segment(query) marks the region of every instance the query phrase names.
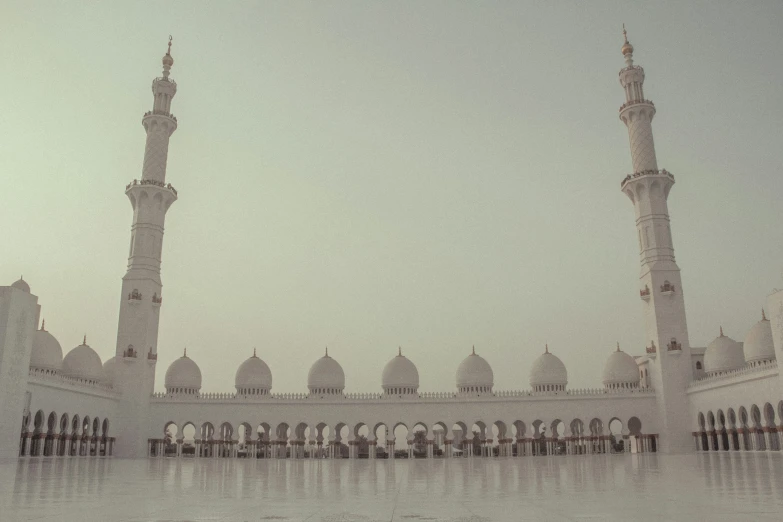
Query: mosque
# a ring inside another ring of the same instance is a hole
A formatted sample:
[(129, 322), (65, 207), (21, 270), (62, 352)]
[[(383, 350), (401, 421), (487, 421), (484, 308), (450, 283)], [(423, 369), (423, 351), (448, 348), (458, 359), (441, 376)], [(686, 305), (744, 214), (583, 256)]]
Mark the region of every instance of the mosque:
[(628, 130), (633, 169), (619, 184), (633, 206), (640, 252), (639, 298), (644, 311), (647, 347), (637, 356), (615, 349), (606, 360), (600, 386), (590, 389), (569, 389), (566, 365), (547, 348), (533, 363), (527, 390), (497, 390), (492, 368), (475, 349), (457, 366), (453, 390), (436, 393), (420, 393), (417, 366), (400, 351), (388, 361), (381, 374), (381, 391), (345, 394), (345, 374), (339, 362), (326, 353), (315, 361), (309, 372), (306, 392), (291, 394), (274, 393), (271, 368), (255, 353), (237, 368), (233, 391), (201, 394), (202, 371), (186, 352), (165, 371), (165, 391), (154, 391), (159, 321), (163, 300), (160, 270), (165, 216), (179, 194), (166, 179), (169, 138), (179, 125), (170, 108), (178, 86), (169, 75), (174, 62), (170, 46), (163, 59), (163, 75), (152, 80), (153, 106), (141, 119), (147, 136), (141, 177), (124, 188), (133, 209), (129, 258), (121, 289), (116, 355), (104, 363), (86, 340), (63, 355), (62, 345), (41, 320), (39, 300), (24, 279), (0, 288), (0, 416), (11, 421), (0, 424), (0, 458), (124, 457), (129, 458), (477, 458), (608, 453), (722, 451), (780, 451), (783, 444), (783, 380), (775, 357), (783, 348), (783, 291), (771, 292), (761, 304), (760, 318), (738, 342), (722, 332), (705, 348), (691, 347), (687, 329), (683, 285), (674, 253), (667, 201), (676, 178), (657, 164), (651, 124), (657, 109), (643, 91), (645, 71), (633, 61), (633, 47), (626, 38), (621, 50), (626, 62), (618, 77), (626, 98), (618, 113)]

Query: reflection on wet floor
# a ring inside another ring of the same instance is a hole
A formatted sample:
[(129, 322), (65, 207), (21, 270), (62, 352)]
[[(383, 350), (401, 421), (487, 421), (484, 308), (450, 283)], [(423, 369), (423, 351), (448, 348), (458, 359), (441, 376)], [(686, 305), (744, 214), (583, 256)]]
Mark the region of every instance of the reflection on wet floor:
[(1, 463), (0, 503), (2, 520), (62, 520), (207, 521), (224, 520), (341, 522), (346, 521), (376, 522), (564, 520), (596, 519), (609, 520), (737, 520), (741, 519), (778, 520), (783, 509), (783, 453), (766, 452), (743, 454), (713, 453), (673, 456), (655, 454), (572, 456), (530, 458), (417, 460), (412, 461), (318, 460), (153, 459), (149, 460), (89, 459), (31, 459)]

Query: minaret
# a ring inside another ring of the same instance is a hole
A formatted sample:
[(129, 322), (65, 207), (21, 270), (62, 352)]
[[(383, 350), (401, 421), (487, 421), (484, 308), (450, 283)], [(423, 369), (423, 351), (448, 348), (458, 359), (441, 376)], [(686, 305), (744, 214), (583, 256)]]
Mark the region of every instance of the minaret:
[(169, 139), (177, 127), (177, 119), (170, 113), (171, 102), (176, 92), (176, 84), (169, 76), (174, 61), (171, 55), (171, 36), (167, 51), (162, 60), (163, 74), (152, 81), (153, 109), (144, 114), (142, 122), (147, 135), (144, 159), (141, 179), (128, 184), (125, 191), (133, 209), (129, 261), (122, 285), (116, 353), (118, 363), (114, 386), (121, 395), (117, 423), (112, 427), (117, 438), (116, 455), (123, 457), (145, 457), (149, 400), (153, 391), (155, 371), (160, 307), (162, 303), (162, 285), (160, 277), (164, 223), (167, 210), (177, 198), (177, 191), (165, 180)]
[[(626, 96), (626, 102), (620, 107), (619, 116), (628, 129), (633, 171), (621, 183), (621, 189), (630, 199), (634, 206), (641, 261), (640, 294), (645, 312), (647, 353), (654, 360), (650, 367), (651, 382), (656, 391), (660, 423), (657, 427), (662, 451), (672, 453), (688, 451), (692, 448), (689, 413), (687, 405), (686, 386), (692, 380), (691, 359), (680, 270), (675, 261), (667, 202), (674, 178), (668, 171), (658, 169), (651, 124), (656, 111), (653, 102), (644, 98), (643, 84), (645, 77), (643, 68), (633, 64), (633, 47), (629, 42), (624, 28), (625, 41), (622, 47), (626, 65), (618, 75)], [(650, 433), (653, 427), (643, 427), (643, 431)]]

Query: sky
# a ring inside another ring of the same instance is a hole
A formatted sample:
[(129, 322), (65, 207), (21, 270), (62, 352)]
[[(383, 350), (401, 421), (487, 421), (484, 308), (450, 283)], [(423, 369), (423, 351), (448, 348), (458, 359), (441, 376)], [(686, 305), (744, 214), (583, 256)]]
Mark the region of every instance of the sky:
[(616, 112), (625, 99), (616, 74), (622, 67), (622, 23), (646, 73), (645, 94), (658, 108), (653, 125), (659, 165), (677, 176), (669, 200), (675, 254), (681, 270), (691, 346), (706, 346), (720, 330), (740, 341), (760, 316), (767, 294), (783, 285), (781, 125), (783, 106), (780, 95), (783, 3), (779, 2), (250, 2), (5, 2), (0, 5), (0, 99), (4, 100), (0, 132), (3, 189), (0, 281), (9, 285), (22, 274), (38, 297), (47, 326), (67, 351), (86, 338), (104, 361), (114, 355), (122, 278), (127, 262), (132, 214), (124, 186), (141, 175), (145, 138), (140, 116), (152, 107), (151, 80), (158, 75), (170, 33), (178, 91), (171, 108), (180, 123), (170, 142), (167, 180), (180, 192), (166, 219), (162, 272), (164, 304), (161, 310), (156, 387), (162, 389), (166, 367), (185, 349), (203, 370), (203, 391), (233, 391), (235, 369), (256, 349), (273, 371), (273, 392), (304, 392), (309, 367), (327, 347), (346, 372), (346, 391), (379, 392), (382, 368), (400, 348), (418, 366), (421, 391), (453, 391), (456, 368), (473, 346), (494, 368), (496, 389), (527, 389), (530, 366), (546, 345), (567, 365), (570, 387), (600, 387), (603, 365), (617, 343), (630, 354), (642, 354), (646, 343), (639, 289), (639, 261), (633, 207), (618, 185), (631, 170), (627, 132)]

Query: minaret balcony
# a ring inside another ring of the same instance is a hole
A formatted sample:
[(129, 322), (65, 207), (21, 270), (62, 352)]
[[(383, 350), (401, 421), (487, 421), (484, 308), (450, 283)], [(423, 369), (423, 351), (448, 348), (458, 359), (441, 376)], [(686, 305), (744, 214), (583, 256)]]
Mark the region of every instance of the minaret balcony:
[(134, 179), (132, 182), (126, 185), (126, 193), (134, 187), (137, 186), (154, 186), (168, 190), (175, 196), (177, 196), (177, 190), (169, 183), (165, 183), (157, 180), (151, 179), (141, 179), (143, 180)]
[(632, 174), (628, 174), (621, 182), (621, 188), (623, 188), (627, 183), (640, 178), (649, 177), (664, 177), (668, 179), (673, 182), (675, 178), (671, 173), (664, 169), (659, 170), (648, 170), (637, 172)]
[(644, 104), (654, 106), (653, 102), (651, 100), (641, 99), (639, 100), (632, 100), (627, 102), (620, 106), (619, 111), (621, 112), (625, 109), (632, 106), (637, 105)]
[(156, 292), (151, 298), (153, 306), (154, 307), (160, 307), (162, 303), (162, 296), (159, 297)]
[(171, 113), (159, 110), (154, 110), (152, 111), (148, 111), (144, 113), (143, 118), (147, 118), (147, 117), (155, 115), (164, 116), (171, 119), (175, 122), (177, 122), (177, 117), (172, 114)]
[(660, 286), (660, 291), (662, 295), (664, 295), (669, 296), (674, 294), (676, 290), (676, 289), (675, 285), (672, 285), (669, 281), (665, 281), (663, 285)]
[(678, 353), (682, 353), (682, 347), (681, 343), (679, 343), (673, 338), (667, 345), (667, 351), (671, 353), (671, 352)]
[(646, 284), (644, 289), (640, 290), (640, 298), (645, 301), (649, 301), (649, 300), (651, 296), (651, 292), (648, 286)]
[(646, 352), (648, 356), (652, 358), (656, 357), (657, 353), (657, 348), (654, 342), (652, 340), (651, 345), (646, 347)]

